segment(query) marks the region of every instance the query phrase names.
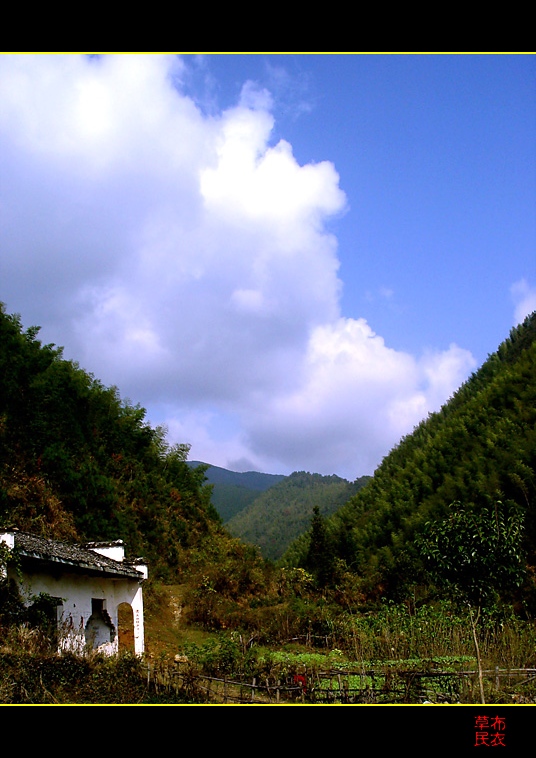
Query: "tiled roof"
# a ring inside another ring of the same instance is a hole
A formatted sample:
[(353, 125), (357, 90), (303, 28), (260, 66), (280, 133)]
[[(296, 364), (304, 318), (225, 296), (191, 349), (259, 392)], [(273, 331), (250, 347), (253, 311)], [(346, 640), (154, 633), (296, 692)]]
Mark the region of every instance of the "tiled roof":
[(141, 573), (127, 563), (116, 561), (83, 546), (47, 539), (25, 532), (14, 530), (15, 546), (16, 552), (23, 558), (36, 560), (71, 567), (76, 570), (82, 570), (91, 573), (120, 576), (139, 580), (143, 578)]

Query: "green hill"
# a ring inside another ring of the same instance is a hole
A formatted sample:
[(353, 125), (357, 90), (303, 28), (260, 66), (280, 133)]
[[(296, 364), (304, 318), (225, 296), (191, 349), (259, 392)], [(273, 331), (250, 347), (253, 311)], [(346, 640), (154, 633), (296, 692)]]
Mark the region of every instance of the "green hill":
[[(465, 508), (478, 511), (499, 501), (519, 510), (524, 517), (524, 548), (529, 569), (524, 599), (532, 592), (530, 577), (536, 560), (536, 312), (517, 328), (437, 413), (432, 414), (385, 457), (369, 484), (353, 497), (327, 521), (332, 551), (361, 578), (364, 590), (372, 597), (402, 598), (410, 595), (415, 587), (424, 582), (423, 566), (415, 544), (427, 521), (436, 522), (445, 517), (449, 504), (459, 500)], [(305, 565), (309, 540), (302, 537), (287, 553), (285, 560), (298, 565)]]
[(212, 502), (223, 522), (225, 524), (254, 501), (258, 497), (259, 492), (263, 492), (284, 479), (285, 475), (269, 474), (254, 471), (242, 472), (236, 472), (220, 467), (195, 461), (191, 461), (188, 465), (206, 467), (206, 476), (208, 483), (212, 485)]
[(293, 473), (255, 498), (250, 504), (227, 523), (227, 527), (232, 534), (247, 542), (258, 546), (263, 556), (272, 560), (279, 559), (294, 539), (307, 529), (310, 523), (314, 507), (317, 506), (322, 515), (331, 515), (346, 502), (368, 481), (369, 477), (364, 477), (352, 483), (335, 475), (325, 476), (301, 471)]

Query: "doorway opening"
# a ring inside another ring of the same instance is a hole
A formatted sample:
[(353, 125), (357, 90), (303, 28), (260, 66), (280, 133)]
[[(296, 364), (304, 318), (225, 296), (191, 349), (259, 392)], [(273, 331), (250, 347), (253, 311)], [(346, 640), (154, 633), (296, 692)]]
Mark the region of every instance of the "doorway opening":
[(134, 616), (132, 607), (129, 603), (123, 602), (118, 607), (118, 627), (119, 649), (121, 651), (128, 651), (134, 653), (135, 649), (134, 636)]

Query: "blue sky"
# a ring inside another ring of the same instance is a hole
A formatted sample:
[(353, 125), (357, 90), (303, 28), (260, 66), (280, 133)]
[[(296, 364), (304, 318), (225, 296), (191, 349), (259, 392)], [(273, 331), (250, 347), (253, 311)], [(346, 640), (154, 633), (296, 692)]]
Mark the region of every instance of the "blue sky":
[(536, 59), (534, 55), (237, 54), (85, 56), (79, 55), (0, 55), (0, 300), (27, 325), (40, 324), (42, 340), (65, 346), (65, 355), (146, 409), (149, 422), (167, 425), (169, 441), (191, 443), (191, 458), (239, 470), (253, 469), (281, 473), (302, 470), (353, 477), (371, 473), (384, 455), (427, 414), (438, 409), (536, 304)]

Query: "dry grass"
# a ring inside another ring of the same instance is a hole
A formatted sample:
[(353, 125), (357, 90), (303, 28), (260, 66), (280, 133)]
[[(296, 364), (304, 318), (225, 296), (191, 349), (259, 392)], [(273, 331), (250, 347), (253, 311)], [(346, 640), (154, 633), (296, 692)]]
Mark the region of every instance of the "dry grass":
[(148, 584), (144, 597), (145, 648), (148, 656), (172, 658), (188, 643), (202, 644), (213, 635), (207, 632), (190, 627), (185, 623), (182, 611), (183, 597), (185, 586), (178, 584), (164, 585), (156, 584)]

